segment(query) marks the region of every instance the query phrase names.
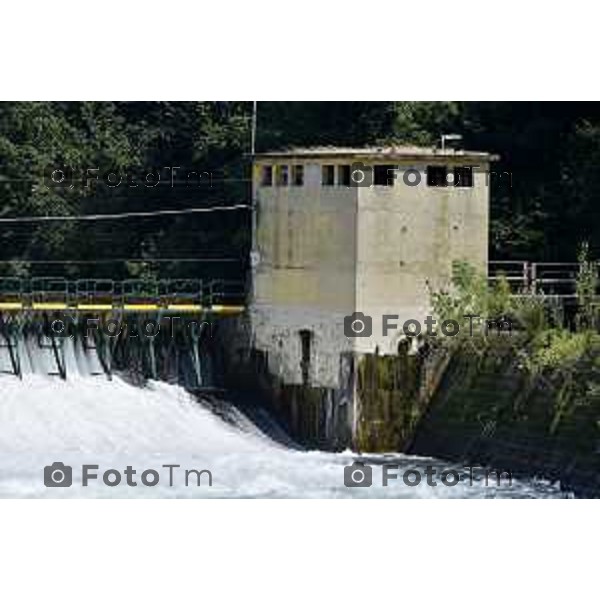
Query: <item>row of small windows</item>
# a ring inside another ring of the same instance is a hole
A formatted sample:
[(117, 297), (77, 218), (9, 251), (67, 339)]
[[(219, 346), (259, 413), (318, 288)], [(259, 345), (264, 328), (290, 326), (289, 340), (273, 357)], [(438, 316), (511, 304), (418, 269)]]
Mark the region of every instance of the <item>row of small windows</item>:
[(427, 186), (440, 187), (452, 186), (459, 187), (473, 187), (473, 172), (472, 167), (454, 167), (451, 173), (448, 172), (448, 168), (444, 166), (429, 166), (427, 169)]
[[(418, 185), (421, 180), (421, 173), (415, 169), (405, 171), (402, 177), (396, 173), (397, 167), (393, 165), (377, 165), (372, 168), (368, 167), (354, 168), (350, 165), (322, 165), (321, 170), (321, 185), (349, 187), (353, 185), (363, 187), (372, 185), (379, 186), (394, 186), (397, 177), (406, 184), (410, 186)], [(473, 172), (472, 167), (453, 167), (452, 171), (445, 166), (426, 166), (426, 185), (432, 187), (473, 187)], [(279, 186), (304, 186), (304, 165), (264, 165), (261, 171), (261, 185), (269, 187), (274, 185)]]

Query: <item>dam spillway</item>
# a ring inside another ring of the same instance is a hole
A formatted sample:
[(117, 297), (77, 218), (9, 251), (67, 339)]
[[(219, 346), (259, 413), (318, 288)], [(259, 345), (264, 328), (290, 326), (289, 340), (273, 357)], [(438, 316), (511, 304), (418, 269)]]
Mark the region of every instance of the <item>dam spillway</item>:
[[(385, 497), (428, 498), (474, 497), (563, 497), (558, 487), (544, 482), (514, 480), (512, 486), (488, 486), (480, 479), (470, 484), (408, 487), (399, 480), (385, 487), (377, 479), (367, 488), (344, 486), (344, 468), (357, 458), (353, 453), (306, 452), (275, 440), (266, 427), (257, 427), (256, 420), (231, 406), (226, 415), (194, 397), (180, 386), (154, 381), (142, 386), (131, 385), (118, 375), (110, 381), (103, 377), (88, 376), (83, 373), (65, 380), (51, 376), (27, 375), (22, 380), (4, 375), (0, 376), (0, 497), (113, 497), (136, 498), (149, 497), (266, 498)], [(111, 488), (95, 480), (85, 487), (81, 485), (80, 471), (83, 464), (97, 465), (99, 470), (134, 468), (140, 473), (145, 469), (155, 469), (163, 473), (162, 465), (179, 465), (183, 468), (211, 470), (212, 486), (185, 485), (180, 479), (171, 487), (165, 477), (155, 486), (129, 486), (124, 483)], [(372, 461), (374, 473), (378, 474), (383, 461), (391, 461), (406, 469), (449, 468), (453, 465), (429, 458), (397, 454), (385, 456), (362, 456), (363, 460)], [(43, 468), (58, 461), (73, 468), (73, 486), (58, 488), (46, 487), (43, 482)]]

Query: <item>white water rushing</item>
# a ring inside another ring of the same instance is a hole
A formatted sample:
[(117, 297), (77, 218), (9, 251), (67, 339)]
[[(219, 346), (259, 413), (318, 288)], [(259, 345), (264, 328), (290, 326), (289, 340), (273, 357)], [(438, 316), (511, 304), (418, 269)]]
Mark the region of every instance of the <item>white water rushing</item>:
[[(374, 461), (371, 486), (349, 488), (344, 485), (344, 470), (356, 457), (349, 452), (338, 454), (294, 450), (275, 442), (238, 411), (232, 410), (232, 419), (224, 420), (181, 388), (161, 382), (151, 382), (144, 388), (132, 386), (116, 376), (111, 382), (103, 376), (90, 376), (93, 371), (72, 353), (68, 380), (30, 372), (22, 380), (10, 375), (0, 375), (0, 497), (129, 497), (133, 498), (156, 497), (289, 497), (293, 498), (366, 497), (446, 498), (459, 497), (545, 497), (562, 496), (557, 486), (538, 481), (513, 481), (511, 487), (505, 482), (498, 486), (493, 478), (486, 486), (482, 478), (460, 482), (456, 485), (427, 485), (424, 475), (421, 485), (411, 487), (403, 483), (402, 472), (412, 467), (421, 471), (428, 465), (441, 470), (460, 467), (427, 458), (398, 455), (364, 457), (367, 462)], [(57, 460), (72, 468), (72, 485), (68, 487), (45, 487), (44, 468)], [(399, 477), (382, 486), (381, 462), (400, 463)], [(103, 483), (103, 474), (110, 469), (121, 471), (121, 483), (111, 487)], [(96, 477), (82, 487), (82, 468), (84, 464), (97, 465)], [(151, 468), (160, 475), (155, 486), (142, 485), (141, 473)], [(210, 470), (212, 486), (206, 472), (198, 478), (193, 472), (185, 481), (185, 470)], [(128, 485), (124, 471), (129, 465), (136, 471), (131, 480), (136, 486)], [(169, 469), (162, 465), (181, 465)]]

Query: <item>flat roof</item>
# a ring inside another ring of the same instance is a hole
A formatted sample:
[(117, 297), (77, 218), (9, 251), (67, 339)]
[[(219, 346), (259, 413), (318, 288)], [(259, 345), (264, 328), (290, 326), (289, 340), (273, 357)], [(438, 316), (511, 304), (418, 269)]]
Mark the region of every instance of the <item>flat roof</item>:
[(498, 160), (499, 156), (484, 152), (449, 149), (442, 150), (434, 147), (414, 146), (376, 146), (359, 148), (331, 146), (296, 148), (291, 148), (275, 151), (257, 153), (254, 157), (268, 159), (296, 157), (301, 158), (339, 158), (344, 157), (382, 159), (400, 159), (404, 160), (428, 158), (467, 158), (488, 161)]

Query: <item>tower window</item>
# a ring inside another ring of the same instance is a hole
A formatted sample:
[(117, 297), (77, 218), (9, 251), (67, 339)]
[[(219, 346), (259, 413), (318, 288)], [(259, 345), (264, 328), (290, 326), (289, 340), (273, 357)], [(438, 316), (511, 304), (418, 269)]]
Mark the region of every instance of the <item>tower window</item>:
[(338, 165), (338, 185), (348, 187), (350, 187), (350, 177), (351, 169), (350, 165)]
[(447, 187), (447, 166), (433, 166), (429, 165), (431, 166), (427, 166), (427, 185), (434, 187)]
[(289, 169), (288, 165), (277, 165), (277, 186), (289, 186)]
[(322, 165), (322, 186), (333, 186), (335, 182), (335, 169), (334, 165)]
[(395, 165), (375, 165), (373, 171), (373, 184), (376, 186), (393, 186), (394, 182), (396, 167)]
[(294, 186), (304, 186), (304, 169), (303, 165), (294, 165), (292, 168), (292, 180)]
[(261, 186), (273, 186), (273, 167), (270, 165), (266, 165), (262, 167), (261, 178)]
[(472, 167), (454, 167), (454, 185), (457, 187), (473, 187), (473, 174)]

